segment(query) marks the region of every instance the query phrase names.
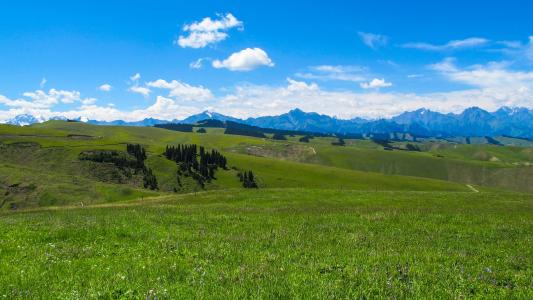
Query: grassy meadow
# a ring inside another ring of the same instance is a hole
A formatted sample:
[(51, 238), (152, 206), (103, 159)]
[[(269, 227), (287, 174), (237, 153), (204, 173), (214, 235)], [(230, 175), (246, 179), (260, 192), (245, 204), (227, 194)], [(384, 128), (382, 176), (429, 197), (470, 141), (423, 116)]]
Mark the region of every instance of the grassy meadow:
[[(208, 128), (206, 134), (186, 133), (146, 127), (110, 127), (54, 121), (25, 127), (0, 125), (0, 299), (164, 299), (191, 298), (237, 299), (248, 298), (328, 298), (361, 299), (450, 298), (533, 299), (533, 158), (531, 148), (515, 146), (464, 145), (434, 141), (418, 143), (422, 151), (387, 151), (370, 140), (347, 140), (346, 146), (331, 146), (332, 138), (314, 138), (308, 143), (298, 142), (298, 135), (282, 141), (223, 134), (222, 129)], [(191, 179), (186, 178), (180, 187), (176, 185), (177, 165), (162, 155), (166, 145), (193, 143), (220, 150), (227, 158), (229, 169), (216, 171), (216, 177), (202, 189)], [(79, 160), (82, 151), (107, 150), (125, 151), (126, 143), (139, 143), (148, 151), (146, 165), (153, 169), (160, 187), (154, 191), (142, 188), (137, 177), (123, 178), (112, 165)], [(260, 189), (244, 189), (237, 177), (238, 170), (254, 170)]]
[(54, 298), (290, 298), (520, 298), (527, 299), (533, 297), (533, 219), (533, 200), (530, 195), (509, 193), (430, 192), (368, 192), (306, 189), (275, 189), (267, 190), (213, 192), (159, 197), (138, 201), (83, 208), (76, 207), (43, 209), (13, 214), (3, 214), (0, 218), (0, 298), (38, 298), (45, 295)]

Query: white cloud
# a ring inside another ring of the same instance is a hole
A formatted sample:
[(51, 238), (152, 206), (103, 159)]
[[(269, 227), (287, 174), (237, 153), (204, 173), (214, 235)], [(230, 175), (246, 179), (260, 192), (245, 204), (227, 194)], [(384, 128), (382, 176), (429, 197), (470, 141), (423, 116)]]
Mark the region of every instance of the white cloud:
[(97, 99), (95, 98), (84, 98), (86, 99), (82, 99), (81, 102), (84, 105), (92, 105), (96, 103), (97, 101)]
[(494, 90), (515, 90), (517, 91), (524, 87), (533, 87), (533, 72), (529, 71), (520, 71), (508, 69), (509, 63), (503, 62), (492, 62), (485, 65), (475, 65), (464, 68), (456, 66), (454, 58), (447, 58), (441, 62), (431, 65), (430, 68), (446, 76), (449, 80), (469, 85), (475, 87)]
[(238, 86), (233, 93), (223, 96), (213, 109), (218, 112), (239, 117), (244, 117), (280, 114), (294, 108), (300, 108), (306, 111), (313, 111), (343, 118), (363, 117), (370, 118), (390, 117), (404, 112), (418, 109), (422, 107), (445, 113), (454, 112), (460, 112), (469, 107), (475, 105), (488, 110), (495, 110), (502, 106), (519, 106), (532, 107), (533, 99), (532, 89), (521, 93), (516, 90), (500, 91), (488, 89), (469, 89), (456, 91), (418, 94), (414, 93), (335, 91), (322, 90), (318, 85), (288, 79), (290, 83), (285, 87), (277, 87), (252, 85)]
[[(452, 58), (448, 58), (429, 67), (450, 81), (464, 84), (465, 87), (452, 91), (425, 93), (404, 93), (370, 88), (389, 84), (386, 80), (377, 78), (364, 83), (368, 85), (369, 89), (357, 91), (324, 89), (316, 83), (290, 79), (282, 86), (244, 84), (238, 85), (226, 91), (224, 96), (216, 97), (208, 89), (201, 86), (194, 86), (175, 80), (171, 81), (159, 80), (148, 82), (145, 88), (162, 89), (169, 92), (166, 96), (157, 96), (153, 103), (143, 108), (131, 110), (123, 110), (108, 105), (96, 106), (94, 98), (82, 98), (79, 92), (52, 89), (47, 92), (40, 90), (25, 93), (18, 99), (10, 99), (0, 94), (0, 123), (18, 115), (28, 113), (38, 117), (49, 117), (61, 115), (68, 118), (85, 117), (90, 119), (107, 120), (121, 119), (131, 121), (152, 117), (162, 119), (180, 119), (208, 108), (221, 113), (242, 118), (280, 114), (294, 108), (300, 108), (306, 111), (313, 111), (343, 118), (363, 117), (370, 118), (390, 117), (405, 111), (415, 110), (422, 107), (445, 113), (452, 112), (456, 113), (475, 105), (492, 112), (502, 106), (520, 106), (533, 108), (533, 71), (515, 70), (511, 68), (514, 64), (502, 62), (462, 67)], [(339, 66), (324, 65), (311, 68), (315, 72), (329, 72), (335, 74), (347, 69)], [(81, 103), (82, 106), (64, 111), (53, 110), (57, 105)]]
[(135, 85), (137, 86), (133, 86), (128, 89), (131, 92), (140, 94), (144, 96), (144, 97), (148, 97), (151, 92), (152, 91), (148, 88), (139, 86)]
[(133, 82), (138, 82), (140, 80), (141, 76), (140, 72), (135, 74), (130, 77), (130, 80)]
[(200, 58), (190, 63), (189, 66), (192, 69), (201, 69), (203, 66), (203, 62), (209, 58)]
[(27, 92), (23, 93), (23, 96), (31, 99), (31, 103), (36, 106), (45, 107), (49, 107), (55, 104), (60, 103), (67, 103), (65, 104), (73, 103), (76, 101), (81, 101), (80, 92), (76, 91), (70, 91), (51, 89), (47, 92), (41, 90), (37, 90), (33, 92)]
[(111, 85), (106, 83), (107, 84), (103, 84), (97, 88), (101, 91), (108, 92), (112, 90), (112, 86)]
[(370, 81), (361, 83), (360, 86), (364, 89), (376, 89), (381, 88), (388, 87), (392, 86), (392, 83), (388, 82), (385, 81), (385, 79), (381, 79), (375, 78)]
[(462, 40), (452, 40), (447, 43), (442, 45), (437, 45), (423, 42), (407, 43), (402, 46), (406, 48), (411, 48), (424, 50), (435, 51), (444, 51), (471, 48), (487, 45), (490, 41), (488, 39), (476, 37), (467, 38)]
[(132, 117), (131, 121), (136, 116), (137, 120), (146, 118), (151, 117), (168, 120), (178, 119), (182, 119), (192, 114), (200, 112), (199, 108), (189, 106), (179, 105), (173, 100), (162, 96), (157, 96), (155, 103), (148, 107), (148, 108), (131, 112)]
[(521, 41), (498, 41), (497, 44), (505, 46), (501, 49), (493, 49), (491, 50), (503, 53), (511, 57), (515, 62), (515, 63), (523, 65), (524, 62), (529, 63), (533, 63), (533, 36), (529, 36), (528, 42), (524, 43)]
[(41, 89), (44, 88), (45, 84), (46, 86), (47, 80), (47, 79), (43, 77), (40, 83), (40, 87)]
[(190, 101), (204, 101), (212, 99), (213, 95), (210, 90), (205, 88), (202, 86), (192, 86), (186, 83), (175, 80), (168, 82), (162, 79), (157, 80), (152, 82), (148, 82), (147, 85), (154, 88), (165, 89), (169, 90), (168, 96), (183, 100)]
[(96, 98), (81, 98), (80, 92), (76, 91), (70, 91), (51, 89), (47, 92), (42, 90), (38, 90), (31, 92), (26, 92), (22, 94), (24, 98), (14, 99), (10, 99), (4, 96), (0, 95), (0, 103), (10, 109), (6, 111), (0, 111), (0, 117), (1, 115), (0, 121), (7, 120), (9, 116), (13, 117), (19, 114), (31, 113), (46, 111), (50, 111), (50, 108), (58, 104), (71, 104), (77, 102), (84, 104), (85, 103), (96, 103)]
[(314, 66), (309, 68), (311, 72), (300, 73), (296, 73), (295, 76), (305, 79), (324, 80), (333, 80), (344, 81), (359, 82), (365, 80), (365, 77), (361, 73), (365, 72), (367, 69), (357, 66), (328, 65), (321, 65), (319, 66)]
[(387, 45), (389, 39), (387, 36), (378, 34), (362, 32), (358, 32), (359, 35), (364, 44), (373, 49)]
[(231, 13), (227, 13), (225, 16), (219, 15), (219, 19), (214, 20), (209, 17), (204, 18), (202, 21), (188, 24), (183, 27), (183, 32), (188, 32), (188, 36), (180, 35), (177, 41), (178, 45), (184, 48), (188, 47), (193, 48), (202, 48), (207, 46), (207, 45), (216, 43), (226, 39), (228, 36), (227, 31), (232, 28), (236, 27), (242, 29), (243, 23), (232, 15)]
[(141, 75), (140, 73), (136, 73), (130, 77), (131, 84), (134, 84), (127, 90), (131, 92), (140, 94), (144, 96), (144, 97), (148, 97), (151, 92), (151, 90), (150, 89), (145, 87), (139, 86), (139, 80), (141, 79)]
[(211, 65), (215, 68), (226, 68), (232, 71), (249, 71), (259, 67), (264, 66), (273, 67), (274, 64), (265, 51), (259, 48), (246, 48), (246, 49), (236, 52), (232, 54), (226, 59), (222, 61), (218, 60), (214, 60)]

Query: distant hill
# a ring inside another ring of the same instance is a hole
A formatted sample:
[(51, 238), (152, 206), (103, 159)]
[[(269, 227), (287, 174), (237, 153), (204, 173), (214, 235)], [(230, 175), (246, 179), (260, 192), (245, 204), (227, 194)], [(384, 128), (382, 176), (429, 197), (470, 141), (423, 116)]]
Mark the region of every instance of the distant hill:
[[(368, 120), (357, 118), (346, 120), (311, 112), (305, 112), (299, 109), (294, 109), (284, 114), (276, 116), (266, 116), (248, 119), (244, 120), (214, 112), (206, 111), (186, 118), (182, 120), (162, 120), (150, 118), (133, 122), (129, 122), (121, 120), (107, 121), (87, 120), (89, 124), (104, 125), (137, 126), (152, 126), (160, 124), (177, 123), (193, 124), (205, 120), (229, 121), (258, 127), (285, 130), (347, 135), (358, 134), (396, 134), (400, 133), (421, 136), (448, 137), (459, 136), (509, 136), (533, 139), (533, 110), (526, 108), (517, 108), (503, 107), (493, 112), (489, 112), (477, 107), (471, 107), (458, 114), (449, 113), (445, 114), (424, 109), (406, 112), (388, 119)], [(46, 121), (46, 119), (29, 115), (19, 115), (7, 123), (17, 125), (27, 125)]]

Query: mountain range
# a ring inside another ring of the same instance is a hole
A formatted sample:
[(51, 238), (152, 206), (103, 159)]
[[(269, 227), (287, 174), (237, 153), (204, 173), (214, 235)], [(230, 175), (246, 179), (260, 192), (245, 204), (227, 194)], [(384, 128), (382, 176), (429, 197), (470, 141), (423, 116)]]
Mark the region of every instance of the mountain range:
[[(360, 118), (348, 119), (341, 119), (313, 112), (305, 112), (299, 109), (294, 109), (284, 114), (273, 116), (266, 116), (254, 118), (240, 119), (213, 112), (206, 111), (186, 118), (182, 120), (162, 120), (150, 118), (134, 122), (120, 120), (111, 121), (83, 120), (79, 118), (75, 120), (98, 125), (143, 126), (152, 126), (157, 124), (174, 123), (183, 123), (192, 124), (208, 119), (237, 122), (264, 128), (305, 131), (324, 133), (351, 134), (386, 133), (408, 133), (421, 136), (447, 137), (452, 136), (499, 136), (503, 135), (533, 139), (533, 110), (521, 107), (514, 108), (503, 107), (493, 112), (489, 112), (478, 107), (471, 107), (458, 114), (450, 113), (445, 114), (425, 109), (406, 112), (388, 119), (368, 120)], [(19, 115), (6, 123), (16, 125), (27, 125), (47, 121), (43, 118), (30, 115)], [(53, 120), (67, 120), (63, 117), (54, 117)]]

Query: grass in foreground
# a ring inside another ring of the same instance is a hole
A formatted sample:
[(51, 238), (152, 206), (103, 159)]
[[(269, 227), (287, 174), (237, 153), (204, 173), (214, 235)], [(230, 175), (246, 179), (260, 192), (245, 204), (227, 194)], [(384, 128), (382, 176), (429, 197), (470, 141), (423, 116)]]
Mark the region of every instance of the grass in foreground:
[(0, 214), (0, 298), (175, 298), (179, 297), (220, 298), (323, 298), (328, 297), (351, 298), (413, 298), (460, 298), (464, 297), (495, 298), (533, 298), (533, 200), (531, 195), (507, 193), (429, 192), (365, 192), (322, 190), (280, 189), (276, 190), (212, 192), (178, 196), (167, 196), (141, 202), (117, 203), (99, 207), (50, 209)]

